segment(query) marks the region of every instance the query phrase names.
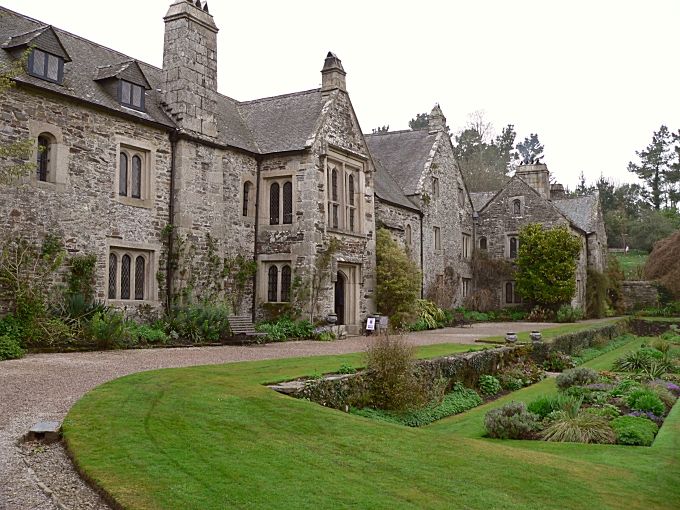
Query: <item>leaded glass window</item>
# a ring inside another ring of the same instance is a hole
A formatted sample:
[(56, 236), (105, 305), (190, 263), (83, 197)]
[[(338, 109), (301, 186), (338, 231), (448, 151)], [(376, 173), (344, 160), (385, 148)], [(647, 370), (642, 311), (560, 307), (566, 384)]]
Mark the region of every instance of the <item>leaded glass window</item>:
[(32, 60), (31, 71), (33, 75), (38, 76), (45, 76), (45, 61), (47, 56), (45, 52), (34, 48), (32, 55)]
[(28, 71), (30, 75), (49, 81), (61, 84), (63, 77), (63, 58), (43, 51), (35, 48), (29, 57), (28, 67)]
[(283, 186), (283, 224), (292, 224), (292, 182), (285, 182)]
[(509, 241), (509, 254), (510, 258), (517, 258), (518, 250), (518, 241), (516, 237), (511, 237)]
[(145, 290), (145, 258), (142, 256), (137, 256), (135, 264), (135, 300), (144, 300)]
[(507, 282), (505, 286), (505, 290), (506, 298), (505, 300), (507, 304), (512, 304), (513, 302), (513, 286), (512, 282)]
[(332, 181), (331, 185), (332, 191), (332, 200), (335, 202), (339, 201), (338, 200), (338, 174), (336, 169), (333, 169), (332, 172), (331, 181)]
[(128, 158), (125, 153), (121, 152), (120, 156), (119, 179), (119, 196), (127, 196), (128, 165)]
[(127, 254), (122, 257), (121, 270), (121, 293), (120, 298), (124, 300), (130, 300), (131, 280), (131, 257)]
[(520, 214), (521, 216), (521, 202), (519, 199), (516, 199), (512, 201), (513, 206), (513, 215), (519, 216)]
[(108, 294), (108, 299), (116, 299), (117, 279), (117, 257), (115, 254), (111, 253), (109, 257), (109, 271)]
[(278, 268), (275, 266), (270, 266), (268, 273), (268, 302), (278, 302)]
[(284, 265), (281, 270), (281, 302), (290, 302), (291, 282), (291, 270), (290, 266)]
[(487, 238), (485, 237), (481, 237), (479, 241), (479, 246), (480, 250), (485, 251), (488, 249), (487, 246)]
[(37, 171), (37, 177), (39, 181), (48, 182), (50, 148), (50, 139), (46, 136), (42, 135), (38, 137)]
[(243, 188), (243, 203), (242, 214), (245, 218), (249, 215), (250, 199), (250, 192), (252, 184), (249, 182), (245, 182)]
[(280, 200), (279, 196), (280, 192), (280, 187), (278, 183), (272, 183), (270, 187), (270, 225), (278, 225), (280, 221), (279, 211), (280, 207)]
[(354, 195), (355, 191), (354, 181), (354, 177), (353, 175), (349, 175), (348, 180), (348, 200), (350, 205), (353, 206), (355, 205), (355, 199)]
[(135, 155), (132, 159), (132, 165), (131, 188), (132, 186), (131, 194), (132, 198), (141, 198), (142, 167), (142, 161), (140, 157)]

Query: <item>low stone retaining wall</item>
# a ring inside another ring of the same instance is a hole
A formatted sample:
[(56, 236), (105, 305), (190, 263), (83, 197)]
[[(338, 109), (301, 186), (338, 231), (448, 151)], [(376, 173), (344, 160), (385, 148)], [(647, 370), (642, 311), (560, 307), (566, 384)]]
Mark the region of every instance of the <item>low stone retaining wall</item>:
[(622, 296), (623, 310), (627, 313), (645, 308), (651, 308), (659, 306), (659, 296), (657, 288), (650, 281), (622, 281)]
[[(629, 331), (629, 321), (625, 320), (609, 325), (560, 336), (548, 343), (524, 344), (512, 346), (502, 346), (473, 352), (416, 361), (418, 375), (428, 384), (434, 384), (443, 379), (449, 388), (456, 382), (461, 382), (469, 387), (477, 386), (480, 376), (486, 374), (495, 374), (506, 366), (524, 360), (531, 359), (540, 365), (554, 351), (559, 351), (570, 355), (582, 349), (594, 346), (600, 346)], [(317, 379), (291, 381), (269, 386), (275, 390), (294, 397), (308, 399), (330, 408), (344, 409), (348, 406), (364, 407), (370, 400), (369, 382), (366, 370), (355, 374), (340, 375), (336, 374)]]

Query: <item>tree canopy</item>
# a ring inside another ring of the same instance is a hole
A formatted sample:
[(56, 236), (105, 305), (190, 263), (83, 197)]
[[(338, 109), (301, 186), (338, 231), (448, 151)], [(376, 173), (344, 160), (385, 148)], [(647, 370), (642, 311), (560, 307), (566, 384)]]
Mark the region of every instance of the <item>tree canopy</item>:
[(577, 261), (581, 248), (581, 241), (571, 233), (567, 227), (544, 228), (541, 224), (529, 224), (520, 230), (519, 239), (519, 247), (515, 277), (518, 292), (522, 298), (530, 303), (555, 309), (561, 305), (570, 302), (576, 290), (575, 274), (577, 265)]
[(540, 142), (536, 133), (532, 133), (521, 142), (515, 145), (521, 159), (522, 164), (538, 164), (544, 155), (544, 146)]

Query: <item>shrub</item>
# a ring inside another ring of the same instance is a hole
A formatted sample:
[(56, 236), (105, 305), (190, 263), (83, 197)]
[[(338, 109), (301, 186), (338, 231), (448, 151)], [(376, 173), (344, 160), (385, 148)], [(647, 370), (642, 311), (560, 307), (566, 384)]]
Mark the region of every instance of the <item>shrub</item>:
[(557, 387), (561, 390), (565, 390), (573, 386), (580, 386), (590, 384), (596, 382), (598, 379), (598, 372), (592, 369), (584, 367), (578, 367), (566, 371), (558, 375), (556, 379)]
[(620, 444), (631, 445), (649, 446), (651, 445), (658, 430), (658, 426), (650, 420), (642, 417), (622, 416), (611, 421), (610, 425), (614, 431), (616, 436), (616, 442)]
[(0, 335), (0, 361), (5, 360), (14, 359), (18, 359), (24, 356), (25, 353), (20, 344), (17, 338), (7, 335)]
[(583, 311), (579, 308), (575, 308), (569, 305), (562, 305), (558, 310), (556, 314), (556, 322), (561, 323), (572, 323), (583, 319)]
[(535, 322), (548, 322), (554, 319), (554, 312), (546, 308), (543, 308), (539, 306), (535, 306), (529, 313), (526, 317), (528, 321)]
[(529, 385), (539, 381), (544, 378), (544, 373), (531, 359), (524, 362), (510, 365), (495, 375), (499, 380), (503, 388), (513, 391)]
[(481, 375), (479, 379), (479, 387), (482, 393), (489, 396), (493, 396), (497, 394), (501, 391), (501, 385), (498, 379), (491, 375)]
[(614, 364), (614, 368), (621, 371), (630, 372), (639, 372), (649, 367), (653, 359), (649, 353), (652, 349), (639, 349), (629, 353), (615, 360)]
[(535, 414), (528, 411), (525, 404), (521, 402), (510, 402), (499, 408), (491, 410), (486, 414), (484, 423), (487, 433), (490, 437), (504, 439), (525, 439), (529, 438), (540, 429), (539, 417)]
[(680, 231), (676, 231), (672, 235), (660, 240), (655, 243), (653, 249), (646, 262), (644, 270), (644, 275), (646, 279), (658, 281), (667, 289), (674, 298), (680, 299), (680, 279), (677, 277), (680, 272), (680, 259), (677, 255), (680, 251)]
[(606, 418), (585, 412), (581, 412), (576, 417), (565, 416), (551, 423), (546, 429), (541, 432), (541, 438), (546, 441), (559, 442), (598, 443), (610, 444), (615, 442), (615, 435)]
[(416, 309), (418, 316), (418, 322), (426, 324), (426, 329), (434, 329), (445, 326), (446, 318), (445, 312), (434, 303), (430, 301), (422, 299), (416, 300)]
[(94, 341), (97, 348), (103, 350), (123, 347), (129, 338), (126, 320), (121, 312), (111, 310), (107, 312), (98, 312), (93, 315), (86, 327), (86, 333), (89, 338)]
[(610, 395), (614, 397), (624, 397), (628, 395), (637, 389), (641, 388), (641, 384), (635, 380), (629, 379), (624, 379), (623, 381), (619, 382), (615, 388), (610, 391)]
[(627, 396), (626, 401), (627, 404), (631, 409), (646, 412), (651, 412), (658, 416), (661, 416), (665, 414), (665, 405), (655, 393), (648, 389), (640, 388), (632, 392)]
[(132, 343), (151, 344), (165, 344), (168, 340), (168, 335), (160, 328), (145, 324), (139, 324), (132, 322), (128, 322), (127, 326), (129, 335)]
[(353, 374), (357, 372), (355, 368), (348, 364), (345, 364), (341, 365), (337, 372), (339, 374)]
[(656, 350), (664, 354), (669, 354), (672, 347), (672, 344), (668, 341), (662, 338), (655, 338), (651, 343), (651, 347)]
[(323, 330), (319, 335), (316, 335), (313, 325), (307, 320), (294, 320), (287, 316), (283, 316), (273, 321), (262, 322), (257, 325), (256, 329), (260, 332), (266, 333), (266, 340), (275, 342), (291, 339), (308, 339), (313, 338), (330, 340), (334, 338), (329, 338), (329, 335), (321, 335), (321, 333), (331, 333), (327, 330)]
[(647, 411), (648, 412), (638, 411), (634, 411), (625, 415), (627, 416), (642, 417), (648, 419), (652, 421), (660, 427), (663, 422), (663, 417), (655, 415), (654, 413)]
[(401, 337), (395, 336), (391, 337), (386, 334), (377, 338), (369, 348), (366, 354), (366, 362), (368, 386), (372, 405), (380, 409), (399, 411), (413, 410), (424, 405), (427, 401), (427, 393), (415, 373), (415, 352), (414, 347), (410, 345)]
[(550, 414), (556, 411), (563, 411), (568, 397), (561, 394), (554, 395), (544, 395), (536, 399), (528, 404), (527, 409), (528, 411), (537, 415), (541, 418), (545, 418)]
[(561, 372), (567, 369), (575, 367), (575, 363), (570, 356), (559, 351), (554, 351), (549, 354), (547, 359), (543, 362), (543, 368), (548, 371), (555, 372)]
[(596, 407), (591, 407), (584, 409), (584, 413), (585, 412), (591, 413), (608, 419), (612, 419), (617, 417), (621, 415), (620, 409), (616, 406), (611, 404), (606, 403)]
[(201, 303), (188, 305), (175, 310), (169, 321), (169, 332), (171, 336), (190, 342), (217, 342), (227, 339), (231, 333), (229, 325), (229, 310), (227, 306), (220, 304)]

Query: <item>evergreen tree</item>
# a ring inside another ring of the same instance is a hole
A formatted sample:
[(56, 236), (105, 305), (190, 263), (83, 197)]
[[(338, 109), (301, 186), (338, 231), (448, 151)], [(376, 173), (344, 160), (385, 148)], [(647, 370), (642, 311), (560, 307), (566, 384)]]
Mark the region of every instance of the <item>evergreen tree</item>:
[(521, 159), (522, 164), (536, 164), (540, 163), (540, 159), (543, 158), (544, 147), (540, 142), (537, 134), (533, 133), (528, 137), (526, 137), (524, 141), (516, 145), (517, 150)]
[(416, 130), (426, 128), (428, 127), (429, 119), (429, 113), (420, 113), (414, 118), (409, 121), (409, 128), (412, 130)]
[(658, 211), (663, 205), (670, 208), (672, 200), (677, 196), (677, 187), (680, 180), (680, 172), (674, 168), (674, 160), (677, 153), (672, 146), (673, 136), (665, 125), (662, 125), (659, 130), (653, 133), (652, 141), (645, 149), (635, 152), (639, 159), (639, 163), (629, 162), (628, 169), (644, 181), (651, 195), (651, 205)]

